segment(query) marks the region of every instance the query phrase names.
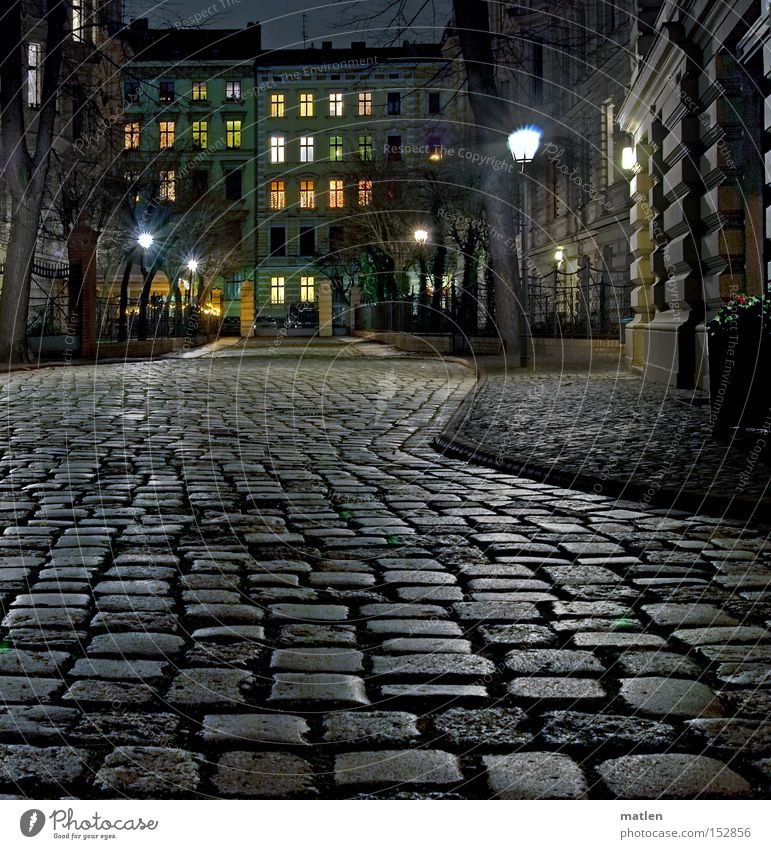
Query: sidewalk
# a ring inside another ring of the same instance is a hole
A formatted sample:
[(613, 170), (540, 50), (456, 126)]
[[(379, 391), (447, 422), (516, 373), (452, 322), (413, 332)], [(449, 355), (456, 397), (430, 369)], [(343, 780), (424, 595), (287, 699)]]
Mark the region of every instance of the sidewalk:
[(509, 367), (502, 358), (484, 358), (475, 362), (480, 380), (434, 445), (444, 453), (558, 485), (635, 500), (639, 503), (768, 521), (771, 516), (771, 467), (758, 460), (758, 439), (744, 439), (729, 445), (714, 440), (710, 433), (708, 393), (666, 387), (621, 369), (612, 357), (595, 357), (591, 368), (545, 360), (538, 361), (535, 372)]

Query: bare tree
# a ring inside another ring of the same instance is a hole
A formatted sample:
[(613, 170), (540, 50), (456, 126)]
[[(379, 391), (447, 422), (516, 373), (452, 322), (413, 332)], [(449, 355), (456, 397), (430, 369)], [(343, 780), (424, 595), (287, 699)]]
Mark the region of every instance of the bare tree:
[(23, 4), (18, 0), (5, 12), (0, 30), (0, 100), (2, 140), (2, 174), (10, 192), (12, 202), (10, 235), (6, 254), (3, 287), (0, 293), (0, 362), (9, 363), (23, 361), (27, 354), (27, 320), (32, 269), (53, 145), (64, 40), (67, 33), (67, 4), (58, 0), (46, 0), (46, 51), (44, 60), (40, 109), (30, 121), (25, 114), (23, 78), (25, 65), (23, 27)]

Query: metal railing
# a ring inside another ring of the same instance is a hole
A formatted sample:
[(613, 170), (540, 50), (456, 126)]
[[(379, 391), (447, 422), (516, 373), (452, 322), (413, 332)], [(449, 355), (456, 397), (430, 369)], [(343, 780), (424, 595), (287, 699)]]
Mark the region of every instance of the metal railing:
[[(130, 304), (126, 314), (126, 340), (138, 340), (143, 336), (149, 340), (156, 339), (179, 338), (202, 335), (213, 336), (219, 331), (220, 317), (203, 314), (195, 305), (175, 305), (159, 299), (148, 303), (144, 331), (141, 324), (139, 310), (137, 304)], [(96, 307), (96, 338), (103, 342), (119, 341), (120, 335), (120, 305), (119, 298), (97, 298)]]
[(575, 272), (565, 272), (556, 267), (549, 275), (529, 278), (529, 311), (530, 335), (537, 337), (552, 336), (579, 338), (619, 338), (625, 323), (635, 315), (631, 306), (631, 294), (633, 287), (626, 272), (612, 272), (606, 268), (596, 269), (585, 260)]

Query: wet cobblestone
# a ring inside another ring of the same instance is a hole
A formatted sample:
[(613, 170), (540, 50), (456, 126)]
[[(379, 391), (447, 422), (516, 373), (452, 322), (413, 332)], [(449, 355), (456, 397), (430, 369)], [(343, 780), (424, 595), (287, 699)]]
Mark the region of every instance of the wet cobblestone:
[[(18, 373), (0, 378), (0, 761), (0, 796), (97, 798), (549, 798), (766, 797), (771, 791), (768, 726), (771, 671), (768, 528), (758, 523), (666, 509), (541, 482), (439, 455), (431, 446), (475, 381), (464, 366), (337, 342), (282, 349), (233, 349), (208, 357)], [(599, 398), (584, 386), (586, 409)]]

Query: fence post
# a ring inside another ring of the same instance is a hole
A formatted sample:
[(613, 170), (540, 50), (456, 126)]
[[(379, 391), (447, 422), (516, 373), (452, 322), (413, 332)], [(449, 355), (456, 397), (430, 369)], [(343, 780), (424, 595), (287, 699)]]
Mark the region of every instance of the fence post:
[(240, 297), (240, 331), (241, 337), (249, 338), (254, 336), (255, 300), (255, 287), (252, 281), (247, 280), (242, 283)]
[(591, 271), (589, 258), (586, 254), (581, 257), (579, 272), (579, 291), (580, 297), (583, 303), (584, 320), (580, 323), (585, 326), (585, 331), (587, 338), (591, 335), (592, 330), (591, 323), (591, 311), (590, 307), (591, 291)]
[(362, 300), (360, 287), (353, 285), (350, 290), (350, 317), (349, 321), (350, 327), (350, 332), (352, 333), (359, 328), (359, 310)]
[(604, 261), (600, 277), (599, 306), (599, 327), (602, 334), (607, 334), (609, 325), (608, 318), (607, 299), (608, 287), (611, 286), (610, 271), (608, 266)]
[(318, 303), (319, 317), (319, 337), (333, 337), (333, 308), (332, 287), (330, 283), (326, 281), (319, 287)]
[[(92, 357), (96, 353), (96, 256), (99, 233), (85, 224), (78, 223), (71, 232), (67, 242), (68, 256), (70, 267), (70, 297), (74, 296), (74, 302), (69, 305), (74, 306), (80, 338), (80, 357)], [(68, 329), (68, 336), (72, 335), (73, 329)]]

